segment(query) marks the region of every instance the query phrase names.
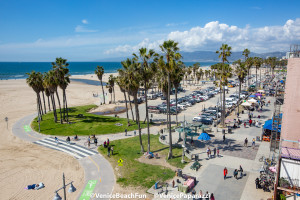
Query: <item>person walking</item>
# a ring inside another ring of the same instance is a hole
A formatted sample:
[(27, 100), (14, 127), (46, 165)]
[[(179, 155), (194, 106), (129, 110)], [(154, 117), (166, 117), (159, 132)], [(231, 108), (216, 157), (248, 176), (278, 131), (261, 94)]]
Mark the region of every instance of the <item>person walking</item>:
[(244, 146), (248, 147), (248, 139), (246, 138), (244, 142)]
[(136, 136), (136, 130), (134, 130), (134, 136)]
[(108, 157), (110, 157), (110, 152), (111, 148), (112, 147), (108, 146)]
[(225, 143), (225, 138), (226, 140), (225, 135), (225, 134), (223, 134), (223, 143)]
[(91, 143), (90, 139), (90, 135), (88, 138), (88, 148), (90, 148), (90, 141)]
[(127, 136), (127, 129), (125, 129), (125, 136)]
[(60, 144), (59, 143), (58, 138), (56, 136), (55, 139), (56, 145)]
[(252, 147), (255, 148), (255, 138), (253, 138), (252, 141)]
[(233, 174), (236, 179), (238, 179), (238, 178), (237, 175), (238, 177), (238, 173), (237, 169), (235, 169)]
[(206, 151), (208, 159), (209, 159), (209, 150), (210, 152), (209, 146)]
[(214, 159), (216, 156), (216, 148), (213, 149), (214, 153)]
[(255, 179), (256, 189), (259, 189), (259, 178), (257, 178)]
[(210, 200), (215, 200), (214, 195), (215, 194), (211, 193), (210, 198)]
[(111, 147), (111, 155), (113, 155), (113, 154), (114, 149), (112, 145)]
[(240, 170), (239, 168), (240, 174), (240, 178), (244, 177), (243, 176), (243, 169), (241, 165), (240, 166)]
[(228, 173), (228, 171), (226, 167), (225, 167), (223, 171), (224, 175), (224, 180), (225, 180)]
[(219, 158), (219, 148), (217, 148), (217, 155)]
[(109, 142), (110, 142), (108, 137), (107, 140), (107, 146), (109, 146)]
[(98, 142), (96, 136), (94, 139), (94, 143), (96, 147)]
[(175, 186), (175, 181), (173, 179), (172, 184), (173, 189)]
[(244, 122), (244, 128), (246, 128), (246, 122)]
[(252, 121), (250, 118), (249, 123), (250, 128), (251, 127)]

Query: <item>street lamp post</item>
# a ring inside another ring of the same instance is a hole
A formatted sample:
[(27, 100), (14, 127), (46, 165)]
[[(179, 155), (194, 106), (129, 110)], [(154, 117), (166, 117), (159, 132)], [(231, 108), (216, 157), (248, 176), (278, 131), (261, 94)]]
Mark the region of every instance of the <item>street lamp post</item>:
[(71, 193), (76, 191), (76, 189), (73, 185), (73, 183), (72, 185), (73, 181), (69, 182), (71, 183), (65, 184), (65, 177), (63, 172), (63, 187), (62, 187), (55, 191), (55, 198), (54, 196), (53, 200), (61, 200), (62, 198), (58, 195), (58, 191), (62, 189), (64, 190), (64, 200), (66, 200), (66, 186), (70, 185), (70, 187), (68, 191)]

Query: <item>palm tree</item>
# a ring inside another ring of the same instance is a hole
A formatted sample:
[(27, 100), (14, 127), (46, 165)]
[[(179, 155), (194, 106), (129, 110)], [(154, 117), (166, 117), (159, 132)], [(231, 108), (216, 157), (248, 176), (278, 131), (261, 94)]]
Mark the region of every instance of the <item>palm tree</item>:
[[(219, 58), (223, 59), (222, 60), (222, 72), (220, 82), (222, 79), (222, 83), (225, 84), (227, 81), (227, 72), (226, 74), (224, 70), (225, 66), (225, 62), (228, 62), (227, 57), (229, 57), (231, 54), (231, 47), (226, 44), (222, 44), (222, 45), (219, 50), (216, 51), (217, 54), (219, 54)], [(225, 86), (223, 89), (223, 100), (222, 117), (222, 125), (224, 128), (225, 122)]]
[(138, 125), (139, 133), (139, 138), (141, 147), (141, 151), (142, 153), (144, 152), (144, 148), (142, 142), (141, 132), (140, 121), (139, 111), (137, 97), (138, 91), (140, 87), (140, 83), (142, 79), (140, 72), (140, 63), (137, 63), (133, 60), (130, 61), (131, 60), (128, 59), (131, 63), (128, 68), (127, 71), (128, 85), (129, 93), (134, 97), (134, 101), (136, 114), (136, 120)]
[(179, 51), (178, 44), (179, 43), (172, 41), (174, 40), (170, 40), (166, 41), (163, 41), (165, 42), (161, 45), (160, 46), (161, 51), (165, 54), (165, 58), (167, 62), (166, 65), (165, 65), (168, 77), (168, 87), (167, 110), (167, 114), (169, 118), (169, 124), (168, 122), (169, 128), (169, 152), (168, 159), (170, 159), (173, 157), (172, 152), (172, 143), (171, 124), (170, 103), (170, 91), (171, 87), (170, 74), (172, 72), (174, 65), (174, 63), (175, 59), (181, 57), (181, 55), (177, 52)]
[(194, 63), (192, 67), (193, 74), (194, 76), (195, 82), (196, 84), (196, 73), (200, 67), (200, 63), (198, 62), (196, 63)]
[(276, 66), (276, 57), (269, 57), (268, 60), (269, 58), (269, 63), (272, 70), (272, 77), (274, 74), (274, 70)]
[(245, 62), (248, 76), (248, 88), (250, 86), (250, 82), (251, 68), (253, 65), (253, 59), (254, 58), (250, 57), (248, 58), (247, 58)]
[(241, 86), (244, 81), (247, 74), (247, 70), (245, 64), (245, 62), (241, 62), (240, 58), (239, 60), (235, 61), (234, 64), (236, 65), (235, 70), (235, 74), (237, 75), (239, 82), (239, 96), (237, 105), (238, 107), (238, 114), (239, 112), (240, 96), (241, 90)]
[(39, 92), (40, 94), (42, 83), (42, 74), (39, 72), (32, 71), (31, 73), (27, 73), (28, 77), (26, 80), (26, 83), (33, 89), (36, 94), (37, 98), (37, 109), (38, 115), (39, 129), (40, 131), (40, 120), (42, 120), (41, 109), (41, 102)]
[(128, 121), (127, 126), (131, 125), (130, 124), (128, 110), (127, 100), (126, 95), (126, 89), (125, 91), (126, 85), (126, 76), (125, 72), (121, 69), (119, 69), (118, 72), (119, 72), (119, 76), (116, 78), (116, 82), (120, 89), (120, 90), (124, 95), (125, 103), (126, 107), (127, 123)]
[[(45, 93), (47, 97), (48, 101), (48, 106), (50, 112), (51, 110), (49, 97), (50, 97), (50, 92), (47, 87), (46, 89), (45, 87)], [(43, 81), (44, 81), (44, 80), (43, 79)], [(43, 85), (44, 85), (44, 84), (43, 83)]]
[(253, 58), (253, 63), (255, 67), (256, 71), (256, 90), (257, 88), (257, 83), (258, 85), (257, 80), (257, 70), (261, 68), (260, 67), (262, 63), (262, 58), (256, 57)]
[(150, 152), (150, 133), (149, 122), (148, 105), (148, 101), (147, 97), (148, 89), (151, 88), (152, 84), (152, 80), (156, 69), (155, 65), (149, 65), (149, 60), (158, 55), (151, 48), (149, 51), (145, 48), (140, 48), (139, 51), (139, 55), (137, 55), (134, 53), (133, 52), (134, 60), (137, 61), (141, 60), (141, 66), (140, 71), (142, 78), (143, 83), (142, 84), (144, 87), (145, 91), (144, 95), (145, 99), (146, 113), (147, 125), (148, 145), (147, 152)]
[(245, 57), (244, 61), (246, 62), (247, 59), (250, 53), (251, 53), (249, 49), (246, 48), (246, 50), (245, 48), (242, 54), (242, 55), (246, 56)]
[(104, 70), (103, 66), (97, 66), (96, 71), (95, 69), (95, 73), (100, 81), (102, 89), (103, 97), (104, 105), (105, 103), (105, 98), (103, 85), (102, 78), (103, 80)]
[(54, 117), (54, 121), (56, 124), (57, 120), (57, 117), (56, 106), (54, 94), (56, 90), (57, 92), (57, 81), (55, 77), (55, 72), (53, 70), (47, 71), (49, 72), (44, 73), (43, 78), (43, 86), (50, 92), (50, 96), (52, 104), (53, 111)]
[[(132, 63), (133, 62), (129, 59), (126, 60), (121, 62), (122, 65), (124, 69), (119, 69), (121, 70), (121, 74), (123, 74), (126, 78), (127, 76), (127, 71), (128, 71), (130, 66)], [(130, 106), (132, 116), (132, 120), (135, 121), (133, 112), (132, 107), (131, 100), (129, 92), (128, 83), (128, 81), (126, 81), (125, 87), (125, 91), (126, 90), (128, 94), (128, 98)], [(119, 72), (120, 74), (120, 71)]]
[[(111, 103), (115, 103), (115, 98), (114, 89), (115, 81), (115, 77), (111, 74), (109, 77), (108, 82), (106, 86), (109, 90), (109, 92), (111, 95)], [(114, 94), (114, 102), (113, 99), (112, 94), (113, 96)]]

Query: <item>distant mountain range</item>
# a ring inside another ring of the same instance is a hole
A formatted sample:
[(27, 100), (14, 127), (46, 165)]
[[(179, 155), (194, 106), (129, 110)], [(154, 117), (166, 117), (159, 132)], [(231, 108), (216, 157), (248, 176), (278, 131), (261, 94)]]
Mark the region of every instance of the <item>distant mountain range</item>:
[[(183, 52), (180, 52), (183, 57), (183, 61), (186, 62), (219, 62), (220, 60), (215, 52), (211, 51), (203, 51), (187, 52), (181, 51)], [(286, 55), (286, 52), (277, 52), (259, 53), (251, 52), (249, 56), (254, 57), (262, 57), (260, 58), (274, 57), (281, 58)], [(101, 62), (119, 62), (124, 60), (128, 58), (126, 57), (117, 57), (115, 58), (108, 58), (96, 60), (96, 61)], [(243, 57), (241, 50), (240, 52), (232, 52), (231, 56), (229, 58), (229, 62), (231, 62), (235, 61), (239, 59), (244, 59), (244, 55)]]

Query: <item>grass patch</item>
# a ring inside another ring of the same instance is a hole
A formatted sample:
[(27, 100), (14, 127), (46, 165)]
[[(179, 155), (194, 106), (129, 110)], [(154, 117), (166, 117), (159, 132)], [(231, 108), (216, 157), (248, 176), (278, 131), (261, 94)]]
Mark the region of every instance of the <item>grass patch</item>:
[[(69, 118), (70, 124), (59, 124), (60, 116), (59, 108), (57, 111), (58, 122), (55, 124), (54, 119), (53, 112), (50, 112), (43, 116), (43, 120), (40, 124), (41, 129), (41, 133), (48, 135), (54, 135), (71, 136), (76, 134), (78, 135), (107, 134), (124, 132), (126, 128), (129, 132), (130, 131), (138, 129), (138, 127), (134, 121), (130, 120), (131, 126), (127, 127), (127, 118), (117, 118), (108, 116), (96, 115), (87, 112), (91, 109), (97, 107), (96, 105), (89, 105), (83, 106), (73, 107), (69, 108)], [(38, 131), (38, 125), (37, 118), (35, 118), (32, 123), (32, 128), (36, 131)], [(147, 124), (141, 123), (141, 128), (147, 127)], [(120, 123), (124, 126), (116, 126), (115, 123)], [(78, 114), (83, 114), (83, 117), (78, 117)]]
[[(117, 177), (117, 181), (120, 185), (125, 186), (131, 186), (135, 187), (137, 186), (145, 188), (150, 188), (157, 180), (165, 181), (174, 177), (175, 173), (171, 169), (161, 166), (142, 163), (136, 160), (137, 159), (142, 156), (141, 149), (139, 142), (139, 137), (137, 136), (131, 138), (113, 141), (109, 142), (114, 148), (114, 155), (110, 157), (107, 156), (107, 148), (100, 146), (98, 150), (112, 165), (115, 169), (115, 173)], [(159, 135), (150, 135), (150, 139), (151, 151), (154, 153), (158, 153), (161, 158), (159, 159), (165, 159), (169, 151), (168, 146), (161, 144), (158, 139)], [(182, 148), (174, 148), (173, 151), (174, 158), (167, 161), (172, 165), (177, 167), (182, 168), (187, 164), (181, 164), (181, 158)], [(147, 135), (142, 135), (143, 145), (146, 151), (147, 145)], [(119, 158), (123, 160), (123, 166), (118, 166), (118, 162)]]

